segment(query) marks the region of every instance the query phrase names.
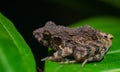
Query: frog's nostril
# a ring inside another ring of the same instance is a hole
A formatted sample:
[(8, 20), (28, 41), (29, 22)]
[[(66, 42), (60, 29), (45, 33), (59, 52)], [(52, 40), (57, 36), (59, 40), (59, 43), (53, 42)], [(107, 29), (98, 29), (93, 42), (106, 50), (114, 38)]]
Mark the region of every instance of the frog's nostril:
[(36, 39), (37, 37), (38, 39), (39, 35), (34, 35)]
[(39, 33), (35, 32), (33, 32), (33, 34), (35, 37), (35, 38), (39, 37)]
[(33, 34), (35, 38), (39, 41), (41, 41), (43, 37), (39, 32), (34, 31)]
[(108, 35), (110, 40), (113, 40), (114, 37), (113, 36), (109, 34), (110, 35)]
[(112, 40), (113, 40), (113, 37), (109, 38)]

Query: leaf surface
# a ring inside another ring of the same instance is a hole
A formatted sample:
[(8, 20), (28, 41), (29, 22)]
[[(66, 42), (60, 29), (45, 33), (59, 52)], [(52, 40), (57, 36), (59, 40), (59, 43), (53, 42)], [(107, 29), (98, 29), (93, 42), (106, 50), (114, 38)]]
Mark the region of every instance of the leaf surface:
[(4, 16), (0, 13), (0, 72), (34, 72), (36, 71), (36, 67), (34, 66), (36, 66), (34, 58), (32, 53), (29, 47), (24, 40), (20, 34), (16, 29), (10, 20), (9, 20)]

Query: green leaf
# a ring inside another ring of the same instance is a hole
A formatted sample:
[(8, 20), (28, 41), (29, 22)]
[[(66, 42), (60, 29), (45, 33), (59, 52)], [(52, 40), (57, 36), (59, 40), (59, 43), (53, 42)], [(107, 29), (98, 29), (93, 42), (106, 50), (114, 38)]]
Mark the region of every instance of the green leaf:
[(11, 21), (10, 21), (4, 16), (0, 13), (0, 72), (36, 72), (35, 63), (35, 61), (32, 53), (30, 49), (22, 37), (19, 33), (14, 26)]
[(82, 26), (87, 24), (95, 28), (96, 29), (109, 33), (110, 33), (114, 36), (113, 43), (110, 49), (102, 61), (98, 62), (87, 63), (84, 67), (81, 67), (81, 63), (74, 64), (70, 64), (64, 65), (66, 64), (60, 64), (56, 62), (46, 61), (45, 68), (45, 72), (120, 72), (120, 45), (119, 47), (120, 43), (119, 45), (120, 41), (120, 18), (113, 17), (107, 16), (98, 16), (90, 18), (89, 18), (85, 20), (75, 23), (70, 25), (70, 27), (77, 27)]

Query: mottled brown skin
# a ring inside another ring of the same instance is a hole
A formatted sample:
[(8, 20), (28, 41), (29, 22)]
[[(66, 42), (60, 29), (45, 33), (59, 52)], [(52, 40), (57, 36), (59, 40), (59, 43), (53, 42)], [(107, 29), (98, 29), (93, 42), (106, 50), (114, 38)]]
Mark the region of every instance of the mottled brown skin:
[[(112, 43), (113, 36), (109, 34), (102, 32), (92, 28), (93, 27), (88, 26), (88, 25), (77, 28), (70, 28), (58, 25), (58, 26), (54, 23), (51, 21), (50, 21), (46, 23), (44, 27), (37, 29), (33, 32), (33, 34), (38, 41), (39, 42), (45, 46), (49, 47), (56, 51), (57, 52), (53, 53), (53, 56), (45, 57), (47, 58), (42, 59), (42, 61), (47, 60), (56, 61), (62, 63), (70, 63), (83, 62), (82, 65), (83, 67), (85, 63), (88, 62), (94, 61), (98, 61), (102, 60), (104, 56), (110, 47)], [(73, 58), (71, 59), (66, 58), (69, 57), (68, 56)]]

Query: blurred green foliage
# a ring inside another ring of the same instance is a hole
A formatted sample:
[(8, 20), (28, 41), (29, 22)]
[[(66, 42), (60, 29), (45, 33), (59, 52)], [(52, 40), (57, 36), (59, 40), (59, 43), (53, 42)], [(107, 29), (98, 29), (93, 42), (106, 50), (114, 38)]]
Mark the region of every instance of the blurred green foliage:
[(75, 64), (62, 65), (55, 62), (47, 61), (46, 60), (45, 68), (45, 72), (120, 72), (120, 45), (119, 47), (120, 39), (120, 18), (113, 17), (109, 16), (94, 16), (96, 17), (92, 17), (79, 22), (74, 23), (69, 26), (72, 27), (77, 27), (81, 26), (86, 25), (86, 24), (91, 26), (98, 30), (112, 34), (114, 36), (113, 43), (110, 49), (106, 55), (105, 56), (103, 60), (99, 62), (88, 63), (84, 66), (86, 67), (81, 67), (81, 63)]
[(0, 13), (0, 72), (36, 72), (36, 66), (34, 58), (30, 49), (22, 37), (19, 33), (14, 26), (11, 21), (10, 21), (4, 16)]
[(120, 8), (120, 0), (99, 0), (99, 1), (107, 3), (117, 8)]
[[(89, 2), (88, 4), (89, 1), (85, 0), (49, 0), (52, 1), (54, 3), (63, 4), (61, 5), (67, 6), (71, 8), (77, 9), (77, 10), (81, 9), (85, 10), (87, 7), (87, 9), (90, 8), (91, 9), (93, 7), (89, 6)], [(103, 2), (107, 4), (109, 4), (117, 8), (120, 8), (120, 0), (96, 0), (96, 2)], [(91, 0), (91, 2), (94, 2), (94, 0)]]

